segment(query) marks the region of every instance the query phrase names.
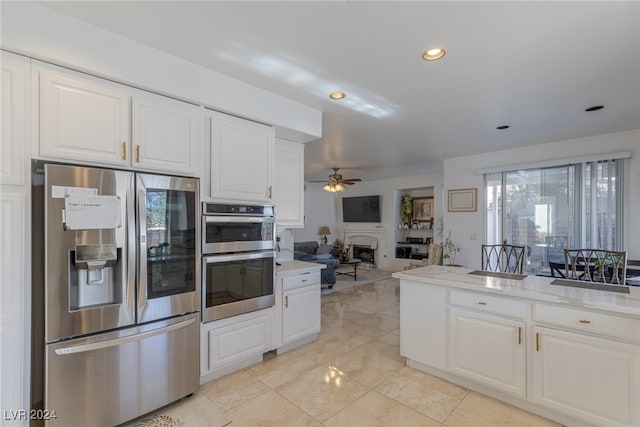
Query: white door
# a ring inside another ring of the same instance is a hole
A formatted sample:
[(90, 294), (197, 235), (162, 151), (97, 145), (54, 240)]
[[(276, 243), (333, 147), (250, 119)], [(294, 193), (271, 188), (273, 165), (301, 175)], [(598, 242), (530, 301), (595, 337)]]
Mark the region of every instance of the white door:
[(535, 402), (545, 406), (563, 412), (592, 423), (611, 426), (636, 426), (640, 423), (639, 406), (640, 373), (639, 369), (640, 349), (636, 346), (584, 335), (535, 326), (536, 345), (533, 354), (533, 389)]
[(283, 345), (293, 342), (297, 340), (320, 332), (320, 284), (312, 284), (312, 285), (283, 292), (283, 313), (282, 317), (283, 339)]
[(526, 328), (524, 322), (515, 321), (456, 309), (450, 309), (450, 345), (449, 358), (450, 370), (454, 373), (511, 394), (524, 397), (525, 393), (525, 348), (524, 337)]
[(304, 145), (302, 144), (276, 139), (275, 144), (275, 161), (273, 191), (273, 201), (276, 207), (276, 219), (279, 226), (290, 228), (300, 228), (304, 227)]
[(133, 146), (132, 161), (134, 167), (155, 171), (173, 172), (199, 176), (201, 169), (202, 135), (203, 121), (200, 107), (159, 95), (140, 92), (134, 95), (133, 102)]
[(34, 90), (39, 87), (39, 147), (41, 156), (67, 160), (71, 159), (86, 162), (104, 163), (116, 166), (125, 166), (130, 164), (130, 119), (131, 97), (120, 85), (79, 73), (59, 69), (52, 67), (39, 66), (34, 68), (34, 73), (38, 78), (34, 85)]
[(272, 127), (247, 120), (220, 113), (213, 113), (211, 123), (211, 197), (215, 199), (227, 199), (243, 201), (249, 201), (270, 202), (272, 195), (272, 175), (274, 155), (274, 132)]

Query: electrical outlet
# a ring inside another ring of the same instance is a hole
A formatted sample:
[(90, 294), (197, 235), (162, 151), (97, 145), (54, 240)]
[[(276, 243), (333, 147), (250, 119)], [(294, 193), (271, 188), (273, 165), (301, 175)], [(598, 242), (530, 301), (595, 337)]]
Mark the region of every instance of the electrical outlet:
[(473, 241), (477, 240), (477, 234), (475, 233), (471, 233), (470, 236), (470, 240)]

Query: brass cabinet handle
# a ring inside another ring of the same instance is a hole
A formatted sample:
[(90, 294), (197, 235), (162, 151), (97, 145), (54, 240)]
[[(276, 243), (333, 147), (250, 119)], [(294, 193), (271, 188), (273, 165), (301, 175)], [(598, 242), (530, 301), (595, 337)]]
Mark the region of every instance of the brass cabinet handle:
[(540, 340), (539, 333), (536, 333), (536, 351), (540, 351)]
[(522, 343), (522, 328), (520, 327), (518, 327), (518, 345), (521, 345)]
[(585, 324), (589, 324), (592, 323), (588, 320), (579, 320), (580, 323)]
[(478, 302), (479, 305), (485, 305), (486, 307), (487, 303), (483, 301)]
[(271, 199), (272, 199), (272, 186), (269, 186), (268, 189), (268, 198)]
[(288, 296), (285, 296), (285, 308), (288, 308)]
[(122, 142), (122, 160), (127, 160), (126, 151), (126, 142)]
[(139, 163), (140, 163), (140, 145), (136, 145), (136, 162)]

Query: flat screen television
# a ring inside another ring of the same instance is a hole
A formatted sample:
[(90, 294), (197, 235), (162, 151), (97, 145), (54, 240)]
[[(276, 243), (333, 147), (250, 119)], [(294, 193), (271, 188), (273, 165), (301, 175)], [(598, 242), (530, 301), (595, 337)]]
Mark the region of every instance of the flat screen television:
[(347, 223), (352, 222), (380, 222), (381, 218), (380, 211), (380, 198), (379, 194), (374, 196), (350, 197), (342, 198), (343, 212), (343, 222)]

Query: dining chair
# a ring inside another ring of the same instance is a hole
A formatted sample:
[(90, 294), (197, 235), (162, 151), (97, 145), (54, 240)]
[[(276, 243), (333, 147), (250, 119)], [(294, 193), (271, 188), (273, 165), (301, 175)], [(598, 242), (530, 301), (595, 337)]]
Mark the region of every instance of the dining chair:
[(513, 273), (518, 274), (522, 274), (523, 270), (525, 253), (526, 247), (517, 245), (509, 245), (506, 240), (501, 244), (488, 245), (482, 244), (482, 269), (488, 271)]
[(599, 249), (565, 249), (565, 278), (570, 279), (623, 285), (626, 283), (627, 251), (615, 251)]

